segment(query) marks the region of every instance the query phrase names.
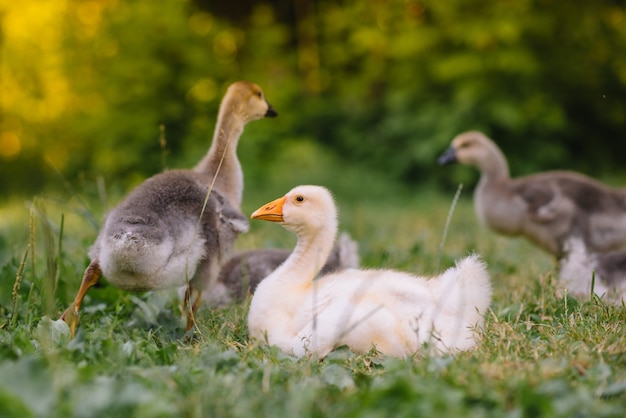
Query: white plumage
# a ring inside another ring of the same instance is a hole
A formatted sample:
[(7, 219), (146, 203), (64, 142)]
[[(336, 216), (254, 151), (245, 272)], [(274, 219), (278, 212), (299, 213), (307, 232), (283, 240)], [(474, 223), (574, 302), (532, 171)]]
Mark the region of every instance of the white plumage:
[(574, 236), (568, 239), (564, 245), (565, 255), (559, 259), (559, 277), (561, 282), (570, 294), (576, 297), (585, 299), (590, 297), (592, 291), (607, 302), (619, 305), (626, 302), (626, 251), (613, 251), (602, 253), (595, 253), (588, 249), (582, 238)]
[(252, 218), (278, 222), (297, 235), (298, 241), (292, 254), (282, 265), (260, 283), (251, 301), (248, 319), (249, 332), (252, 337), (276, 346), (296, 356), (314, 353), (322, 357), (338, 346), (348, 345), (353, 351), (363, 353), (375, 348), (386, 355), (404, 357), (416, 353), (424, 343), (431, 343), (438, 353), (471, 349), (476, 345), (478, 336), (473, 328), (483, 326), (483, 316), (491, 301), (491, 285), (485, 264), (475, 255), (465, 258), (441, 275), (432, 279), (392, 270), (366, 270), (350, 269), (316, 278), (332, 247), (337, 231), (337, 215), (334, 201), (329, 191), (321, 186), (298, 186), (281, 198), (269, 203), (253, 213)]

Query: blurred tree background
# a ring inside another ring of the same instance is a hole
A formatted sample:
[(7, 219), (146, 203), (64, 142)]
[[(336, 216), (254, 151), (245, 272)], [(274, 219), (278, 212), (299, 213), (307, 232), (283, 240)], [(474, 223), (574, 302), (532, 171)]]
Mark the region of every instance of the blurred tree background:
[[(170, 0), (161, 2), (109, 0), (1, 0), (0, 11), (0, 195), (27, 195), (68, 183), (78, 188), (83, 181), (92, 184), (99, 176), (122, 190), (167, 167), (190, 167), (208, 150), (219, 101), (228, 83), (244, 78), (259, 83), (280, 115), (279, 119), (251, 124), (244, 133), (245, 146), (240, 146), (247, 182), (275, 160), (288, 156), (311, 160), (310, 152), (332, 155), (342, 164), (360, 167), (406, 185), (461, 181), (474, 170), (452, 170), (442, 177), (434, 161), (456, 134), (469, 129), (483, 130), (505, 150), (515, 175), (548, 168), (576, 169), (598, 177), (626, 175), (626, 9), (623, 1), (551, 0), (373, 0), (369, 1), (305, 0), (254, 1)], [(159, 144), (160, 126), (164, 126), (166, 150)]]

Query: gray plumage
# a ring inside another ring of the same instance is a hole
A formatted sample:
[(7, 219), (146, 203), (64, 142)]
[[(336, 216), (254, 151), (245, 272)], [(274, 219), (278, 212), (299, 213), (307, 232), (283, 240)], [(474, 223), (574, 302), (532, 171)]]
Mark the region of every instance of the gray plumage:
[(221, 103), (212, 143), (207, 154), (193, 170), (172, 170), (154, 176), (135, 188), (108, 216), (89, 254), (91, 261), (84, 274), (80, 288), (74, 301), (61, 317), (68, 323), (73, 334), (78, 321), (79, 308), (86, 293), (103, 275), (113, 284), (125, 290), (140, 291), (163, 289), (186, 285), (185, 308), (188, 314), (187, 330), (194, 324), (194, 313), (200, 302), (202, 291), (211, 287), (238, 234), (248, 230), (248, 219), (239, 211), (243, 189), (243, 174), (236, 153), (237, 144), (247, 122), (278, 115), (266, 100), (260, 87), (247, 81), (238, 81), (229, 87)]
[(231, 206), (219, 192), (212, 191), (203, 210), (208, 187), (199, 174), (186, 170), (172, 170), (155, 176), (147, 180), (130, 193), (123, 202), (110, 213), (90, 253), (91, 260), (98, 260), (104, 275), (111, 283), (122, 289), (136, 291), (164, 289), (189, 284), (196, 289), (201, 289), (211, 277), (215, 277), (221, 263), (230, 251), (237, 235), (248, 230), (248, 222), (245, 216)]

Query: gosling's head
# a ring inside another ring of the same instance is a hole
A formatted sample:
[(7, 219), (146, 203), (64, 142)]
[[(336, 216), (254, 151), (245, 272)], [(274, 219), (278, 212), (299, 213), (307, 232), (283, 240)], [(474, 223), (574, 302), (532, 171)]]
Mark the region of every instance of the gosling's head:
[(244, 123), (260, 119), (266, 117), (276, 117), (278, 114), (268, 102), (261, 88), (257, 85), (248, 81), (239, 81), (230, 85), (224, 97), (222, 107), (223, 111), (229, 112), (243, 119)]
[(287, 229), (297, 233), (314, 233), (321, 229), (328, 229), (334, 232), (337, 228), (337, 210), (333, 197), (329, 190), (321, 186), (306, 185), (295, 187), (284, 196), (262, 206), (250, 216), (254, 219), (260, 219), (280, 223)]
[(458, 163), (475, 166), (481, 168), (490, 159), (494, 152), (500, 152), (495, 144), (481, 132), (475, 131), (470, 131), (458, 135), (454, 138), (450, 146), (438, 159), (438, 164), (443, 165), (458, 162)]

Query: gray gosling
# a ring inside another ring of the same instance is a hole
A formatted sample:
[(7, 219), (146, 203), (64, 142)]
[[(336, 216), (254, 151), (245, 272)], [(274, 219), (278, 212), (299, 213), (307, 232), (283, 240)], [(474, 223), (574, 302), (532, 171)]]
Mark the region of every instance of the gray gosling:
[(474, 208), (480, 221), (499, 233), (512, 236), (521, 235), (556, 257), (561, 258), (565, 252), (565, 243), (570, 237), (579, 236), (590, 252), (604, 252), (618, 249), (626, 243), (626, 190), (613, 189), (596, 180), (575, 172), (565, 171), (548, 171), (520, 178), (511, 179), (506, 158), (496, 144), (480, 132), (469, 131), (455, 137), (449, 149), (438, 158), (441, 165), (456, 162), (477, 167), (481, 174), (479, 182), (474, 193)]
[(202, 290), (217, 278), (221, 263), (227, 256), (237, 235), (248, 230), (248, 221), (240, 211), (243, 177), (236, 153), (237, 143), (245, 125), (249, 122), (278, 115), (266, 100), (260, 87), (247, 81), (239, 81), (229, 87), (221, 103), (212, 144), (206, 157), (192, 170), (171, 170), (153, 176), (137, 187), (115, 208), (109, 213), (89, 254), (91, 261), (84, 274), (77, 296), (61, 317), (69, 326), (73, 337), (78, 323), (80, 306), (88, 290), (96, 284), (103, 275), (115, 286), (128, 291), (143, 291), (164, 289), (187, 285), (184, 308), (187, 315), (187, 331), (194, 325), (194, 314), (200, 302)]

